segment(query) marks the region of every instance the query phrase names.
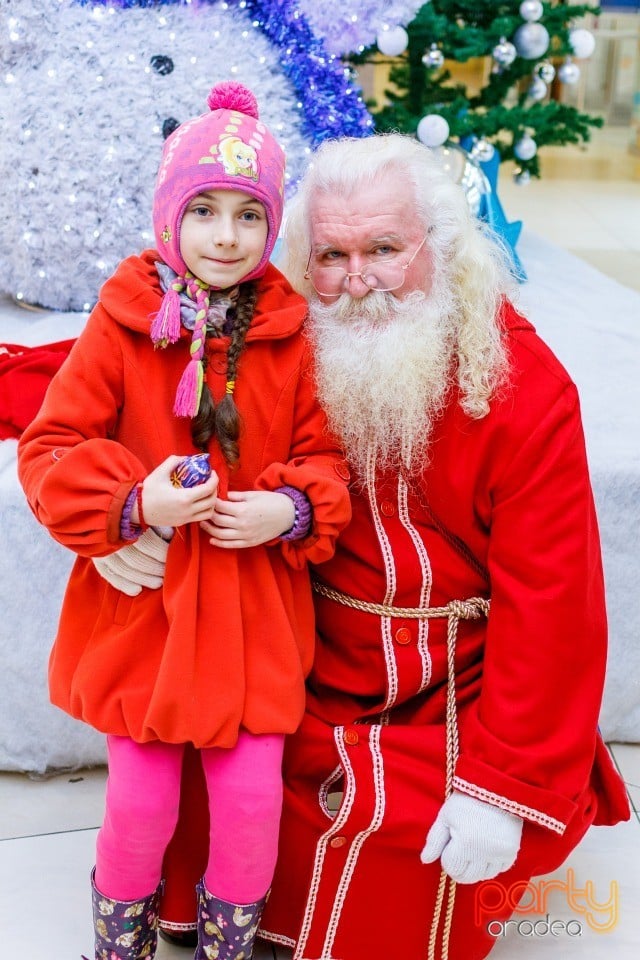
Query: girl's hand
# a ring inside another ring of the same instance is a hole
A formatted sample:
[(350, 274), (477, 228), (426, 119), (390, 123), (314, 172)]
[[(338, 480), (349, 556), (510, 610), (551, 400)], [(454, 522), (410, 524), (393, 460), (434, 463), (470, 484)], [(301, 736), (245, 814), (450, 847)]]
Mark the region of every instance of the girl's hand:
[(285, 494), (268, 491), (229, 491), (228, 500), (216, 499), (213, 513), (210, 520), (201, 523), (202, 529), (211, 536), (210, 543), (218, 547), (235, 549), (256, 546), (276, 538), (291, 528), (295, 520), (295, 509), (292, 499)]
[[(217, 499), (218, 477), (215, 471), (205, 483), (189, 488), (175, 487), (171, 480), (171, 474), (184, 457), (170, 456), (146, 477), (143, 483), (142, 492), (142, 504), (145, 523), (149, 526), (179, 526), (193, 522), (201, 522), (212, 518)], [(132, 519), (134, 523), (138, 521), (137, 504), (132, 511)]]

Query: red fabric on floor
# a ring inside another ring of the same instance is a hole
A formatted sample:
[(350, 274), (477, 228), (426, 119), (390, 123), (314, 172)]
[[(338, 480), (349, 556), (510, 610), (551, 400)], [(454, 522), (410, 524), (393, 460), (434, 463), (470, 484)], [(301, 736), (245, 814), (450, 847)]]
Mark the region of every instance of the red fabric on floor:
[(19, 437), (38, 412), (49, 384), (51, 380), (66, 358), (76, 339), (71, 339), (34, 347), (4, 343), (0, 343), (0, 440)]

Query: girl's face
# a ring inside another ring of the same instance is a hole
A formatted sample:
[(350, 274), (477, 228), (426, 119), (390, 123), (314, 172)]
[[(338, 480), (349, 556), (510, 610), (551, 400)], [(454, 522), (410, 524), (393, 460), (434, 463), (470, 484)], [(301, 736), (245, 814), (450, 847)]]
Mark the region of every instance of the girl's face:
[(201, 193), (189, 201), (183, 216), (180, 231), (180, 253), (190, 272), (199, 279), (215, 288), (224, 289), (235, 285), (254, 270), (262, 258), (267, 240), (268, 226), (265, 208), (259, 200), (243, 192), (227, 190), (214, 190)]

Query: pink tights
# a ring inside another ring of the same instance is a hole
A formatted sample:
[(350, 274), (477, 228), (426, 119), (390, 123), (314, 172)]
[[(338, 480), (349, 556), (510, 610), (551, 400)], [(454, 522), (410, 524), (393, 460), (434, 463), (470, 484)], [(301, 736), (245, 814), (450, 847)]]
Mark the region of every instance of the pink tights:
[[(281, 735), (253, 735), (242, 731), (234, 749), (212, 748), (201, 750), (201, 758), (208, 789), (211, 827), (208, 865), (204, 877), (206, 890), (222, 899), (237, 904), (249, 904), (261, 898), (269, 888), (275, 867), (282, 802), (281, 764), (284, 739)], [(142, 899), (154, 891), (160, 882), (163, 856), (177, 823), (184, 746), (154, 742), (140, 745), (126, 737), (108, 736), (108, 774), (105, 817), (97, 839), (95, 886), (105, 897), (125, 901)]]

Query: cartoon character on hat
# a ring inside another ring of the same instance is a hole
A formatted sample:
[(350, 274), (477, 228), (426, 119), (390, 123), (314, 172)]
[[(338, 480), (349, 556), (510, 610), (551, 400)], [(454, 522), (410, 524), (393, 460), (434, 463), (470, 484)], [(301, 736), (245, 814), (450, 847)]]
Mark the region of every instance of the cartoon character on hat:
[[(227, 173), (231, 175), (250, 175), (256, 182), (259, 177), (258, 170), (257, 153), (254, 147), (244, 142), (237, 136), (228, 136), (221, 138), (218, 148), (220, 159)], [(202, 162), (214, 162), (205, 157)]]

